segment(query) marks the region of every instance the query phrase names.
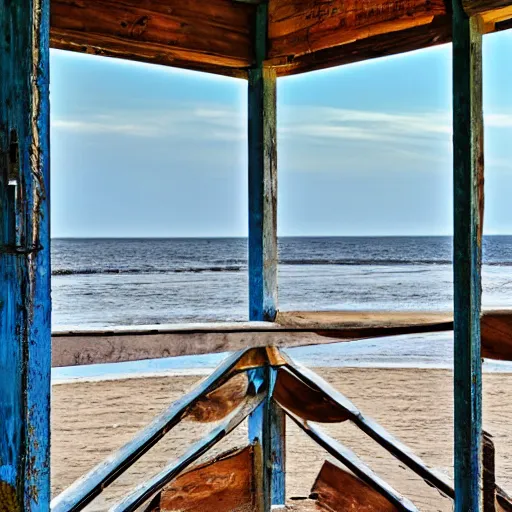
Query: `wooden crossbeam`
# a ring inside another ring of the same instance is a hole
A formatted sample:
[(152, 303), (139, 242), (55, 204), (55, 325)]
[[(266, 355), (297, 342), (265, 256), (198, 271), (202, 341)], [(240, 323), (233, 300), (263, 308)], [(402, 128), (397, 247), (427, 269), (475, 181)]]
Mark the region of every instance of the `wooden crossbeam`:
[(143, 455), (174, 427), (178, 424), (185, 415), (193, 410), (194, 406), (204, 397), (227, 381), (240, 364), (245, 367), (244, 359), (251, 358), (251, 351), (239, 351), (228, 358), (206, 379), (194, 389), (172, 404), (143, 429), (134, 436), (130, 441), (52, 500), (51, 505), (51, 512), (76, 512), (82, 509), (89, 503), (120, 475)]
[[(265, 322), (215, 323), (166, 326), (112, 328), (107, 330), (88, 330), (60, 331), (53, 334), (52, 366), (56, 367), (143, 360), (179, 356), (226, 352), (255, 347), (292, 347), (344, 342), (401, 335), (452, 331), (453, 327), (453, 316), (448, 313), (416, 312), (384, 312), (361, 311), (357, 312), (303, 312), (279, 313), (277, 323)], [(482, 357), (497, 360), (512, 361), (512, 310), (484, 311), (481, 318), (482, 346)]]
[(225, 437), (245, 420), (258, 406), (265, 398), (265, 390), (250, 396), (222, 422), (199, 441), (193, 445), (180, 457), (174, 461), (149, 480), (143, 483), (117, 503), (110, 508), (110, 512), (135, 512), (142, 505), (150, 499), (191, 464), (221, 441)]
[[(249, 69), (258, 61), (254, 36), (254, 21), (260, 0), (212, 0), (207, 3), (197, 0), (143, 0), (51, 0), (51, 45), (56, 48), (154, 63), (247, 78)], [(320, 3), (313, 0), (268, 0), (268, 25), (269, 29), (267, 65), (275, 68), (278, 76), (300, 73), (372, 58), (404, 52), (449, 42), (452, 32), (450, 0), (376, 0), (365, 2), (354, 0), (327, 0)], [(512, 19), (512, 0), (463, 0), (464, 8), (469, 15), (481, 17), (485, 33), (510, 28)]]

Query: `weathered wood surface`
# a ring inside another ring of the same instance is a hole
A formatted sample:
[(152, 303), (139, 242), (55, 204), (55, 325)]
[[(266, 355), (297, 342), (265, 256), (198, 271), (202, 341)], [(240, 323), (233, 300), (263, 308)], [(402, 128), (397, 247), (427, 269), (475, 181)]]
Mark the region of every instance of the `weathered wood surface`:
[(454, 458), (455, 512), (480, 512), (482, 505), (482, 457), (481, 448), (482, 426), (482, 374), (480, 318), (481, 310), (481, 267), (484, 193), (484, 171), (482, 81), (482, 43), (481, 22), (475, 17), (470, 18), (465, 12), (462, 0), (453, 0), (453, 195), (454, 229), (453, 252), (454, 292)]
[(42, 512), (48, 510), (50, 498), (49, 424), (50, 412), (50, 356), (51, 350), (50, 305), (49, 142), (49, 18), (50, 4), (48, 0), (0, 1), (0, 282), (0, 510), (11, 512)]
[(360, 479), (379, 494), (383, 496), (401, 512), (418, 512), (417, 507), (409, 500), (400, 494), (377, 475), (361, 460), (350, 450), (334, 439), (329, 436), (318, 427), (306, 421), (304, 421), (287, 411), (288, 415), (296, 425), (332, 456), (344, 465)]
[[(247, 77), (248, 71), (257, 61), (257, 50), (252, 33), (257, 2), (214, 0), (206, 5), (199, 0), (178, 1), (148, 0), (141, 2), (132, 0), (52, 0), (52, 44), (57, 48), (187, 68), (234, 76)], [(449, 0), (375, 0), (368, 2), (329, 0), (320, 3), (314, 0), (270, 0), (269, 5), (269, 40), (268, 65), (277, 66), (278, 75), (294, 74), (376, 57), (404, 52), (451, 41), (451, 6)], [(485, 31), (490, 32), (507, 28), (512, 20), (511, 0), (464, 0), (464, 6), (468, 14), (486, 16)]]
[(182, 474), (162, 490), (159, 497), (159, 512), (201, 512), (205, 511), (228, 512), (258, 512), (256, 497), (261, 480), (255, 477), (254, 446), (249, 446), (242, 449), (238, 449), (225, 452), (214, 458)]
[(270, 47), (269, 58), (281, 57), (290, 55), (297, 56), (341, 45), (373, 36), (390, 33), (422, 25), (426, 25), (433, 21), (434, 17), (446, 15), (447, 9), (444, 0), (374, 0), (370, 2), (361, 2), (357, 0), (332, 0), (320, 3), (314, 0), (274, 0), (269, 3), (269, 16), (270, 22), (269, 41)]
[[(446, 313), (396, 312), (363, 312), (308, 312), (278, 313), (277, 323), (263, 322), (253, 322), (226, 324), (197, 324), (168, 326), (115, 328), (107, 331), (103, 330), (63, 331), (54, 333), (52, 343), (52, 366), (57, 367), (142, 360), (147, 359), (235, 351), (247, 348), (275, 346), (281, 348), (352, 341), (398, 335), (449, 331), (453, 329), (452, 315)], [(482, 357), (512, 361), (512, 310), (484, 311), (481, 321), (482, 345)]]
[(252, 63), (252, 45), (250, 40), (255, 9), (254, 5), (232, 2), (228, 0), (211, 0), (206, 3), (195, 0), (51, 0), (51, 45), (56, 48), (110, 56), (232, 75), (247, 75), (242, 71)]
[(276, 383), (273, 392), (273, 398), (283, 407), (305, 420), (326, 423), (336, 423), (346, 421), (350, 416), (344, 408), (340, 406), (326, 394), (321, 391), (318, 387), (314, 387), (309, 385), (284, 367), (278, 370)]
[(449, 480), (446, 476), (436, 472), (431, 469), (405, 445), (395, 438), (379, 424), (366, 416), (347, 398), (329, 385), (326, 381), (310, 370), (288, 358), (286, 368), (311, 387), (316, 388), (327, 396), (346, 412), (348, 419), (364, 432), (392, 455), (431, 485), (438, 489), (441, 493), (454, 499), (454, 490)]
[(339, 467), (328, 461), (325, 461), (311, 491), (311, 495), (316, 501), (319, 508), (324, 509), (330, 512), (345, 512), (349, 511), (366, 512), (397, 512), (398, 509), (386, 498), (358, 478)]
[[(278, 77), (320, 69), (378, 57), (401, 53), (450, 42), (452, 30), (450, 1), (441, 0), (375, 0), (371, 2), (332, 0), (319, 3), (312, 0), (272, 0), (270, 4), (271, 21), (270, 26), (270, 53), (269, 64), (276, 66)], [(485, 32), (492, 32), (508, 28), (512, 17), (509, 0), (464, 1), (466, 10), (474, 15), (485, 16)]]
[(498, 508), (496, 501), (495, 461), (495, 450), (491, 435), (484, 431), (482, 435), (483, 476), (483, 512), (497, 512)]
[(172, 404), (147, 426), (138, 433), (126, 444), (106, 459), (52, 500), (51, 505), (52, 512), (74, 512), (82, 509), (154, 445), (175, 426), (181, 421), (200, 399), (224, 383), (244, 360), (253, 351), (240, 351), (227, 358), (215, 371), (190, 392)]
[(213, 447), (225, 437), (241, 423), (265, 400), (266, 390), (253, 390), (256, 394), (247, 396), (245, 401), (236, 409), (218, 426), (211, 430), (208, 434), (195, 444), (180, 457), (174, 461), (156, 475), (146, 482), (140, 485), (131, 493), (109, 509), (109, 512), (134, 512), (163, 488), (191, 464)]
[(199, 422), (210, 422), (219, 421), (230, 413), (241, 404), (247, 394), (248, 381), (246, 373), (242, 373), (234, 376), (224, 384), (198, 400), (190, 409), (187, 415), (187, 419)]

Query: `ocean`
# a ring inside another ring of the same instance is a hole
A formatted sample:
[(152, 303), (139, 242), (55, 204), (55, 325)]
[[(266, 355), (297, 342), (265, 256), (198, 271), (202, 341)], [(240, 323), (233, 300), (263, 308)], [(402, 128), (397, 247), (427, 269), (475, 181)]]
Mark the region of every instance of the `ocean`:
[[(176, 239), (52, 239), (52, 319), (53, 329), (165, 324), (183, 322), (247, 321), (248, 300), (247, 285), (247, 240), (243, 238)], [(281, 310), (414, 310), (449, 310), (452, 306), (451, 237), (291, 237), (279, 239), (279, 306)], [(292, 353), (303, 362), (315, 366), (419, 366), (450, 367), (452, 363), (452, 338), (450, 334), (435, 334), (293, 349)], [(512, 307), (512, 236), (485, 236), (483, 246), (483, 306), (489, 308)], [(224, 356), (212, 355), (85, 368), (63, 369), (54, 372), (56, 378), (126, 373), (190, 370), (207, 371)], [(487, 370), (510, 370), (509, 364), (486, 364)]]

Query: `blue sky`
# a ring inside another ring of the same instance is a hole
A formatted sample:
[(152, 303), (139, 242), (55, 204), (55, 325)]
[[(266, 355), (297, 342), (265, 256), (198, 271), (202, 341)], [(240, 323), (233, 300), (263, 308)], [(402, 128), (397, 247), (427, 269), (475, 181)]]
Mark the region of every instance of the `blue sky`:
[[(247, 235), (246, 81), (54, 50), (51, 52), (52, 237), (121, 236), (243, 236)], [(428, 235), (451, 234), (451, 46), (447, 46), (281, 79), (278, 85), (279, 199), (279, 235)], [(484, 84), (486, 131), (486, 234), (512, 234), (512, 93), (512, 31), (484, 37)]]

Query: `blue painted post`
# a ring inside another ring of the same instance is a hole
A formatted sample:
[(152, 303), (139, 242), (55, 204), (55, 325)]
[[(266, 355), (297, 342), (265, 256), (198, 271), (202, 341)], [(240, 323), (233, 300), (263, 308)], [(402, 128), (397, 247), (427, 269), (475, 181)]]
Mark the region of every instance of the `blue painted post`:
[(0, 308), (0, 510), (11, 512), (48, 512), (50, 499), (50, 478), (49, 437), (51, 345), (50, 304), (49, 159), (49, 0), (0, 0)]
[(464, 11), (462, 0), (453, 0), (453, 129), (454, 173), (454, 401), (455, 512), (480, 512), (483, 506), (482, 487), (482, 460), (481, 445), (482, 423), (481, 344), (480, 331), (481, 287), (481, 255), (483, 212), (483, 120), (482, 97), (482, 37), (477, 17), (470, 18)]
[[(264, 64), (267, 52), (267, 34), (268, 6), (263, 3), (257, 6), (255, 34), (255, 65), (249, 71), (248, 109), (249, 172), (249, 320), (260, 321), (274, 321), (277, 309), (277, 157), (276, 132), (276, 71)], [(249, 418), (249, 435), (251, 442), (257, 440), (262, 444), (263, 460), (263, 506), (265, 511), (269, 511), (272, 505), (285, 505), (285, 417), (283, 412), (270, 398)], [(251, 378), (255, 384), (263, 379), (271, 392), (275, 375), (271, 368), (251, 371)]]

